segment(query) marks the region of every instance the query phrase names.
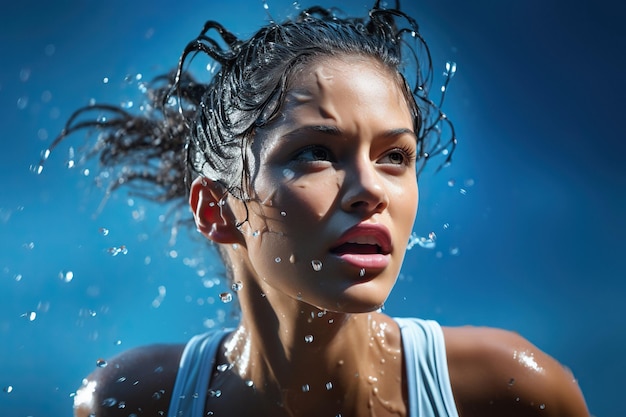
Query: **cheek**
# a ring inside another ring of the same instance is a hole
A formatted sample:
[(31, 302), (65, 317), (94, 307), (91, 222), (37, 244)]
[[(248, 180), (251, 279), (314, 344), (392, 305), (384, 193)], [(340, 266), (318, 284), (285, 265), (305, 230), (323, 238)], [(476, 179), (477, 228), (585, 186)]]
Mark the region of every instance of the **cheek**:
[(261, 205), (266, 213), (275, 213), (272, 217), (276, 217), (283, 221), (298, 218), (304, 221), (319, 220), (325, 217), (332, 208), (336, 200), (341, 184), (341, 177), (335, 173), (334, 175), (309, 175), (295, 178), (288, 176), (276, 181), (264, 181), (264, 184), (259, 184), (258, 194)]

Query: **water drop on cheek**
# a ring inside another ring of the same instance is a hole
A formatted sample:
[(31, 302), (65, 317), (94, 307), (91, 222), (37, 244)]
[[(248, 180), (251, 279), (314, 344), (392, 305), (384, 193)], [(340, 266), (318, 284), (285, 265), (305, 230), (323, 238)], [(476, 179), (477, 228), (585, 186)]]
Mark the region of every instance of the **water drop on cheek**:
[(290, 170), (292, 169), (285, 168), (283, 171), (283, 175), (286, 180), (289, 181), (293, 179), (295, 175), (294, 171)]
[(322, 268), (322, 262), (318, 260), (315, 260), (311, 261), (312, 268), (316, 271), (320, 271)]

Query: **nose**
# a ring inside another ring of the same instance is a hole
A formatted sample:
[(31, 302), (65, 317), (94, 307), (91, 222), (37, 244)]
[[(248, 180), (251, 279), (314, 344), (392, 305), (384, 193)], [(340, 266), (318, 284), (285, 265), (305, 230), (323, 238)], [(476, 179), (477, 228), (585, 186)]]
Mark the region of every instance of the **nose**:
[(377, 170), (373, 162), (368, 157), (359, 159), (354, 161), (350, 168), (346, 169), (343, 186), (342, 207), (345, 211), (359, 211), (363, 214), (369, 214), (383, 211), (388, 206), (389, 201), (383, 178)]

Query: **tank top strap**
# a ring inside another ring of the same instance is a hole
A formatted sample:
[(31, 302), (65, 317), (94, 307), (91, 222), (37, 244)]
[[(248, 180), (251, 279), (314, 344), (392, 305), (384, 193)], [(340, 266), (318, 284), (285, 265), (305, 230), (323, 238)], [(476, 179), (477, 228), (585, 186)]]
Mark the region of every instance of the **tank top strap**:
[(202, 417), (204, 413), (206, 395), (215, 363), (215, 357), (223, 339), (231, 330), (220, 330), (193, 336), (186, 345), (181, 357), (169, 408), (168, 417)]
[(450, 383), (444, 337), (441, 327), (436, 321), (411, 318), (394, 318), (400, 327), (406, 367), (409, 411), (409, 417), (458, 417), (458, 413), (456, 408)]

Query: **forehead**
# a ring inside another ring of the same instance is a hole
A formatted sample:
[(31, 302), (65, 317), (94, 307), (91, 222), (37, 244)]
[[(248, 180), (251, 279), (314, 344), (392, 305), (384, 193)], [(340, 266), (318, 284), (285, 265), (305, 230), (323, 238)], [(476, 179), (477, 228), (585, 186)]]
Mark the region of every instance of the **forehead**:
[(401, 89), (401, 78), (399, 74), (374, 57), (355, 54), (344, 54), (346, 55), (316, 57), (305, 62), (294, 71), (287, 85), (286, 102), (303, 94), (314, 94), (323, 91), (327, 93), (331, 91), (324, 91), (326, 86), (346, 85), (350, 87), (368, 87), (373, 88), (376, 84), (370, 84), (373, 79), (378, 83), (383, 83), (388, 88), (387, 92), (396, 94), (400, 97), (404, 96)]

